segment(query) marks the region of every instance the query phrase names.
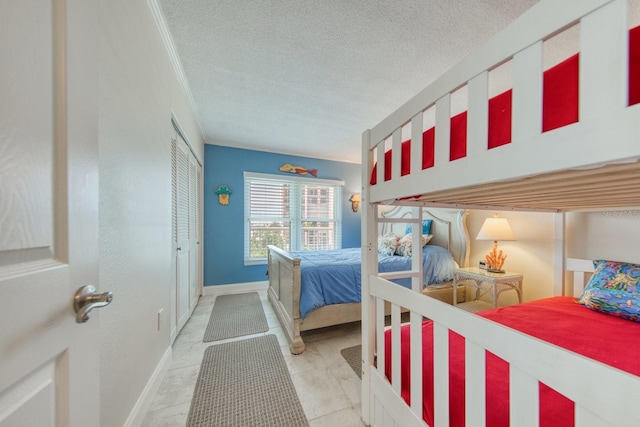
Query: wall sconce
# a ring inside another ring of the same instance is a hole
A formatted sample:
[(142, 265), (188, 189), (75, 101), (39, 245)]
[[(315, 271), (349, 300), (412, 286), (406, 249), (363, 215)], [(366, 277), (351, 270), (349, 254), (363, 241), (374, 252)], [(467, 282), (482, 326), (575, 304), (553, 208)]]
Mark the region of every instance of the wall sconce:
[(350, 200), (352, 204), (352, 208), (353, 212), (358, 212), (359, 208), (359, 205), (361, 201), (361, 196), (358, 194), (353, 194), (349, 200)]
[(486, 255), (485, 260), (488, 272), (499, 273), (504, 273), (502, 267), (507, 256), (502, 250), (498, 251), (498, 240), (516, 240), (515, 236), (506, 218), (499, 218), (497, 213), (493, 213), (493, 218), (486, 218), (476, 238), (478, 240), (494, 240), (493, 251)]

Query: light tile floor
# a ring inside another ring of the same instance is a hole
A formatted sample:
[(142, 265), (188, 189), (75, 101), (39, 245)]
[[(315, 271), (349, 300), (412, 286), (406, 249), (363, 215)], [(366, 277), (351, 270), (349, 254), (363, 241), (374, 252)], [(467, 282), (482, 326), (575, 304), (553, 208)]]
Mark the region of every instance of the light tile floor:
[[(309, 332), (304, 335), (306, 349), (303, 354), (295, 356), (290, 354), (287, 340), (266, 295), (266, 291), (260, 291), (262, 304), (269, 326), (268, 334), (275, 334), (280, 342), (282, 351), (303, 408), (311, 427), (359, 427), (365, 425), (360, 421), (361, 382), (340, 354), (341, 349), (360, 344), (360, 324), (356, 323)], [(173, 361), (143, 421), (145, 427), (162, 427), (185, 426), (192, 396), (204, 351), (209, 346), (239, 339), (244, 339), (265, 334), (260, 334), (206, 343), (201, 342), (203, 337), (215, 299), (213, 296), (203, 296), (200, 300), (193, 314), (176, 339), (173, 348)]]

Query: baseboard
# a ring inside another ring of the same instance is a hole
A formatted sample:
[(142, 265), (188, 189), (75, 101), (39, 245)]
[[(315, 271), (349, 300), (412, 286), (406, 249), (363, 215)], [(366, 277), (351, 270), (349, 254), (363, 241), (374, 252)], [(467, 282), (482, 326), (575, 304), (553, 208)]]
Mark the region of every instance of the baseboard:
[(152, 401), (156, 394), (165, 376), (172, 361), (172, 347), (170, 346), (166, 351), (158, 364), (137, 401), (132, 410), (129, 416), (125, 422), (123, 427), (137, 427), (142, 425), (143, 420), (151, 405)]
[(260, 291), (268, 289), (268, 281), (261, 281), (257, 282), (241, 283), (235, 284), (223, 285), (219, 285), (203, 286), (203, 295), (208, 296), (214, 296), (228, 294), (244, 293), (249, 292), (256, 291)]

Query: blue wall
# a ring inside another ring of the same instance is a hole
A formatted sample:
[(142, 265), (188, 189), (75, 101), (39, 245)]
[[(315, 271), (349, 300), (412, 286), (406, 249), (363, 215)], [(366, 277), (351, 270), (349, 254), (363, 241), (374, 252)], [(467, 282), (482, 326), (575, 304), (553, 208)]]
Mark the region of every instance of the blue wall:
[[(219, 146), (206, 144), (204, 163), (204, 286), (261, 281), (267, 280), (266, 273), (266, 265), (244, 266), (244, 180), (243, 171), (285, 175), (292, 175), (278, 171), (280, 166), (287, 163), (318, 170), (318, 178), (341, 180), (345, 182), (343, 195), (342, 228), (342, 243), (344, 248), (357, 247), (361, 246), (360, 212), (353, 213), (349, 199), (353, 193), (361, 193), (361, 166), (357, 164), (324, 160)], [(229, 205), (225, 206), (220, 205), (215, 191), (220, 184), (227, 184), (232, 192)]]

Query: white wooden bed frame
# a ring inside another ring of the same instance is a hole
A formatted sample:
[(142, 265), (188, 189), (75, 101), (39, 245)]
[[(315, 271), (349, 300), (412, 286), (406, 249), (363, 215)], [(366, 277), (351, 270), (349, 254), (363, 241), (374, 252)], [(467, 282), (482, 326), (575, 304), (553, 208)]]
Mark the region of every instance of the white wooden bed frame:
[[(628, 4), (626, 0), (543, 0), (478, 50), (363, 135), (363, 243), (362, 324), (363, 338), (362, 421), (373, 426), (422, 426), (421, 324), (423, 316), (434, 320), (434, 401), (436, 426), (448, 426), (448, 330), (453, 330), (466, 338), (466, 425), (485, 425), (485, 349), (510, 363), (510, 417), (512, 426), (538, 426), (538, 380), (545, 383), (575, 402), (576, 426), (603, 426), (640, 425), (640, 416), (635, 400), (640, 394), (640, 378), (567, 351), (407, 289), (396, 286), (377, 273), (376, 243), (379, 205), (393, 203), (417, 206), (449, 206), (499, 210), (518, 209), (556, 212), (554, 228), (554, 294), (567, 294), (566, 270), (590, 271), (592, 262), (565, 258), (564, 212), (640, 206), (640, 105), (628, 106)], [(580, 23), (580, 122), (542, 134), (542, 42), (576, 23)], [(509, 60), (513, 61), (512, 143), (487, 151), (487, 92), (489, 71)], [(468, 85), (467, 157), (449, 162), (449, 145), (451, 92)], [(411, 407), (400, 396), (400, 311), (407, 308), (411, 314)], [(435, 167), (421, 171), (423, 114), (435, 105)], [(399, 154), (405, 128), (411, 127), (411, 173), (400, 177), (400, 155), (392, 156), (392, 179), (384, 182), (384, 152), (389, 148)], [(384, 376), (384, 305), (391, 305), (392, 333), (392, 384)], [(377, 160), (377, 185), (368, 185), (370, 175)], [(414, 195), (423, 195), (416, 199), (406, 199)]]
[[(300, 298), (300, 259), (277, 247), (270, 245), (268, 253), (268, 269), (269, 281), (268, 296), (290, 344), (291, 354), (301, 354), (306, 348), (300, 332), (361, 320), (361, 303), (334, 304), (315, 309), (307, 315), (306, 319), (301, 318), (299, 306)], [(451, 252), (458, 265), (468, 266), (470, 249), (469, 236), (466, 221), (468, 214), (467, 210), (434, 208), (428, 210), (424, 209), (422, 215), (423, 219), (432, 219), (432, 238), (429, 244), (445, 247)], [(399, 206), (379, 213), (384, 220), (380, 228), (382, 236), (391, 230), (402, 236), (408, 222), (417, 222), (411, 217), (418, 217), (418, 209)], [(425, 287), (423, 292), (445, 302), (452, 303), (452, 289), (450, 284)], [(464, 287), (461, 287), (457, 297), (464, 300)]]

